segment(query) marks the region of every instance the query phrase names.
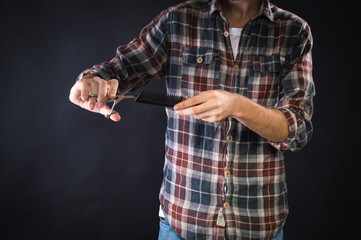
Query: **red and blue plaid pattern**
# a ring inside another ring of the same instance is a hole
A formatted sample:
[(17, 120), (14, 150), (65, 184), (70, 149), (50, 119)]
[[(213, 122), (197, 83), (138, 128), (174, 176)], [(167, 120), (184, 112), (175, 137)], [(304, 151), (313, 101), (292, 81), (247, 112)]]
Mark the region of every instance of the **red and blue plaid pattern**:
[[(166, 217), (176, 233), (184, 239), (222, 239), (226, 235), (228, 239), (271, 239), (284, 224), (288, 213), (287, 192), (284, 160), (282, 152), (288, 149), (297, 150), (303, 147), (309, 140), (312, 134), (311, 118), (313, 110), (312, 100), (315, 92), (312, 76), (312, 61), (311, 57), (312, 39), (310, 29), (305, 21), (291, 13), (277, 7), (264, 0), (258, 16), (248, 22), (242, 32), (238, 54), (234, 60), (228, 31), (229, 25), (216, 0), (193, 0), (181, 3), (164, 11), (143, 29), (139, 37), (128, 44), (118, 48), (116, 57), (109, 62), (97, 65), (83, 72), (96, 74), (105, 79), (118, 78), (121, 89), (140, 79), (142, 84), (152, 78), (163, 78), (166, 82), (167, 90), (169, 94), (191, 97), (207, 90), (219, 89), (241, 94), (264, 106), (283, 111), (289, 123), (289, 135), (286, 141), (282, 143), (271, 142), (261, 137), (234, 119), (229, 118), (217, 123), (209, 123), (186, 116), (179, 116), (170, 108), (166, 109), (168, 124), (166, 132), (166, 149), (164, 171), (164, 178), (160, 193), (160, 201)], [(221, 209), (224, 216), (225, 226), (216, 224)]]

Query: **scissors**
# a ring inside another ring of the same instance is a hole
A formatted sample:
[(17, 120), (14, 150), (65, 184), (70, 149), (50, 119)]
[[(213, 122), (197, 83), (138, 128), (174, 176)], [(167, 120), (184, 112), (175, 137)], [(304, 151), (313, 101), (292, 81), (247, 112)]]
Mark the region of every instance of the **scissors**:
[(125, 95), (129, 92), (136, 86), (138, 85), (138, 83), (142, 80), (138, 80), (132, 84), (127, 88), (124, 90), (113, 99), (109, 99), (109, 98), (106, 99), (106, 103), (113, 103), (110, 111), (108, 115), (107, 113), (105, 116), (109, 121), (112, 114), (119, 113), (115, 111), (114, 112), (114, 107), (121, 101), (125, 99), (129, 99), (136, 98), (136, 96), (130, 95)]
[(125, 99), (137, 98), (136, 97), (136, 96), (131, 95), (127, 95), (121, 94), (123, 95), (118, 95), (113, 99), (107, 99), (106, 101), (107, 103), (111, 103), (111, 102), (113, 103), (109, 114), (103, 115), (108, 119), (110, 119), (110, 117), (112, 114), (119, 113), (116, 111), (114, 111), (115, 104), (116, 105), (121, 101)]

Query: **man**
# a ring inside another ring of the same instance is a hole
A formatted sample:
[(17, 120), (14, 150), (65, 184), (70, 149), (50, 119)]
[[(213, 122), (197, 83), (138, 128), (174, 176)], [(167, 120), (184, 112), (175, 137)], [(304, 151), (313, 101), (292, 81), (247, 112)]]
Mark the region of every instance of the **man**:
[[(97, 65), (83, 72), (71, 90), (70, 100), (85, 109), (106, 115), (111, 112), (104, 102), (106, 97), (114, 98), (117, 92), (135, 83), (140, 86), (153, 77), (165, 79), (168, 94), (181, 95), (188, 99), (166, 110), (168, 119), (164, 173), (164, 178), (160, 193), (161, 217), (160, 239), (282, 239), (282, 231), (288, 212), (287, 194), (284, 159), (282, 152), (286, 150), (299, 150), (310, 140), (312, 133), (311, 117), (313, 110), (314, 84), (312, 78), (312, 61), (311, 57), (312, 39), (309, 26), (305, 21), (291, 13), (278, 8), (265, 0), (191, 0), (179, 4), (164, 11), (142, 30), (139, 38), (117, 49), (117, 55), (111, 61)], [(120, 116), (116, 112), (109, 117), (115, 121), (120, 121)]]

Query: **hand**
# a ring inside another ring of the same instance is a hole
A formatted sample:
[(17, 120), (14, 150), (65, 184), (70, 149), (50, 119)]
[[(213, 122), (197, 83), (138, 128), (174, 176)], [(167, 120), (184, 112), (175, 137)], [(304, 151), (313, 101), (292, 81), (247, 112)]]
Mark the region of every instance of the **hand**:
[(238, 94), (232, 93), (226, 91), (220, 90), (212, 90), (208, 91), (205, 91), (174, 106), (174, 110), (180, 115), (187, 116), (192, 115), (196, 118), (209, 122), (217, 122), (221, 121), (226, 118), (233, 115), (235, 110), (235, 103), (237, 99)]
[[(118, 86), (118, 79), (113, 79), (106, 81), (97, 76), (93, 75), (86, 75), (81, 79), (77, 81), (71, 89), (69, 97), (69, 100), (73, 103), (87, 110), (105, 115), (109, 114), (111, 110), (105, 103), (106, 98), (115, 99)], [(119, 121), (121, 116), (117, 113), (110, 115), (110, 119), (114, 121)], [(89, 95), (94, 95), (93, 97), (89, 97)]]

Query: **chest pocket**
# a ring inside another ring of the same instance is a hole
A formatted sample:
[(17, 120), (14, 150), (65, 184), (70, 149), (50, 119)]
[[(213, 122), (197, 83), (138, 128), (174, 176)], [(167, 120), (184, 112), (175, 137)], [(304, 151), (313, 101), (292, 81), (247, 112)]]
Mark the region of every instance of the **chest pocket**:
[(182, 94), (188, 97), (191, 97), (199, 94), (200, 92), (215, 89), (217, 89), (219, 84), (220, 66), (220, 59), (219, 54), (210, 49), (192, 48), (184, 47), (182, 55), (182, 67), (181, 88)]
[(247, 96), (251, 99), (264, 106), (271, 106), (275, 105), (278, 99), (279, 83), (280, 73), (282, 68), (282, 64), (281, 59), (279, 55), (273, 55), (271, 56), (252, 56), (250, 60), (249, 66), (250, 72), (248, 80), (247, 92)]

